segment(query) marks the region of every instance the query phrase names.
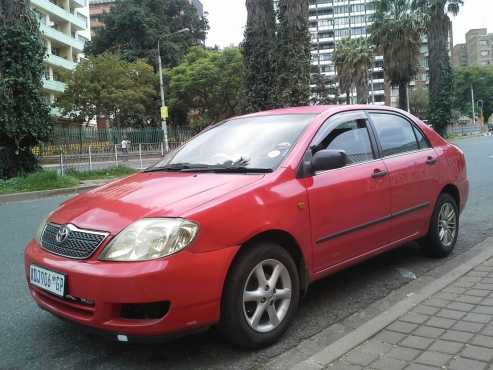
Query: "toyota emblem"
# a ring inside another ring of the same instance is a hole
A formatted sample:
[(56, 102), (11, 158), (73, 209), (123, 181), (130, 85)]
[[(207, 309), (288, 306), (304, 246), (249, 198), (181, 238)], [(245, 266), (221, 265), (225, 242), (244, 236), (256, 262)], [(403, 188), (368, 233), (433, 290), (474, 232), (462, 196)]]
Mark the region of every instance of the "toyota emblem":
[(68, 239), (70, 232), (70, 231), (69, 227), (65, 226), (64, 226), (60, 228), (56, 235), (56, 239), (57, 243), (62, 243)]

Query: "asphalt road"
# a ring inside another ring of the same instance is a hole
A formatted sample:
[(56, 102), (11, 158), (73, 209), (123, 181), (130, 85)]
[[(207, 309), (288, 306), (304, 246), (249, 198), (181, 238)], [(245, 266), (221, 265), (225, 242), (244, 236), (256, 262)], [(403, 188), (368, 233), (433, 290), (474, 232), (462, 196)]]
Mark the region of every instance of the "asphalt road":
[[(419, 276), (443, 262), (424, 258), (415, 244), (390, 252), (313, 285), (303, 303), (292, 327), (280, 343), (268, 349), (255, 352), (234, 350), (212, 331), (166, 343), (124, 345), (86, 334), (70, 324), (59, 320), (40, 310), (32, 301), (27, 290), (23, 268), (23, 247), (34, 234), (38, 221), (65, 198), (60, 197), (34, 201), (0, 205), (0, 262), (0, 369), (10, 368), (31, 369), (103, 369), (146, 368), (201, 369), (209, 368), (230, 369), (249, 369), (264, 364), (271, 359), (333, 324), (364, 308), (407, 283), (409, 278), (402, 271), (410, 271)], [(467, 156), (471, 186), (471, 198), (462, 219), (462, 228), (455, 255), (462, 253), (493, 234), (493, 136), (458, 140), (457, 144), (465, 150)]]

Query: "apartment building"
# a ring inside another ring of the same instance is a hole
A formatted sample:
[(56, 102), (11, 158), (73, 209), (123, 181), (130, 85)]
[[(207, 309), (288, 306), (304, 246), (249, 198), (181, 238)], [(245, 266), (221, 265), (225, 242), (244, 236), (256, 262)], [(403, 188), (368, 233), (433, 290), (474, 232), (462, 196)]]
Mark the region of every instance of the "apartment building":
[(468, 62), (467, 57), (467, 51), (466, 44), (458, 44), (454, 46), (453, 50), (452, 63), (454, 67), (458, 67), (467, 66)]
[[(333, 53), (339, 40), (349, 37), (369, 37), (368, 28), (371, 23), (371, 18), (375, 11), (375, 0), (309, 0), (309, 27), (312, 38), (312, 65), (319, 68), (320, 72), (327, 77), (336, 87), (336, 72), (333, 60)], [(385, 103), (385, 90), (383, 64), (383, 56), (376, 56), (374, 64), (371, 69), (369, 84), (369, 102), (381, 105)], [(340, 102), (345, 102), (345, 96), (339, 95)], [(356, 102), (356, 95), (354, 91), (351, 98)]]
[(49, 103), (53, 103), (58, 95), (64, 92), (65, 86), (60, 72), (65, 71), (71, 71), (75, 69), (76, 65), (81, 59), (85, 43), (88, 39), (88, 29), (89, 27), (87, 13), (88, 9), (87, 4), (87, 0), (31, 0), (30, 3), (33, 10), (37, 15), (40, 22), (40, 29), (44, 37), (44, 41), (47, 49), (47, 54), (45, 62), (45, 75), (43, 81), (43, 89)]

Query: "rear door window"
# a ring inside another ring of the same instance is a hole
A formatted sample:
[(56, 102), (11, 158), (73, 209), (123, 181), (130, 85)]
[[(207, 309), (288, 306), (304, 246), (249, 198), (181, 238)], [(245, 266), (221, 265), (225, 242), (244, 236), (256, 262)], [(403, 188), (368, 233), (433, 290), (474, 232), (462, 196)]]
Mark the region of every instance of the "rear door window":
[(370, 113), (374, 125), (380, 142), (382, 147), (383, 154), (385, 157), (419, 150), (420, 146), (419, 145), (413, 128), (410, 122), (403, 118), (392, 114), (374, 113)]

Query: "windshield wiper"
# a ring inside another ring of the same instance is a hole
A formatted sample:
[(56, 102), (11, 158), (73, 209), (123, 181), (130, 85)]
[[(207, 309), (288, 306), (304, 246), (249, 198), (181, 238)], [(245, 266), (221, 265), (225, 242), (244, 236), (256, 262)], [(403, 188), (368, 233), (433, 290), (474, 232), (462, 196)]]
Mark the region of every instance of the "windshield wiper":
[(143, 172), (179, 172), (190, 169), (195, 168), (202, 168), (209, 167), (206, 165), (195, 165), (197, 164), (192, 165), (188, 163), (178, 163), (176, 164), (172, 164), (165, 166), (159, 167), (155, 167), (147, 169)]
[(224, 173), (271, 173), (274, 171), (269, 168), (253, 168), (241, 166), (208, 166), (206, 167), (195, 167), (184, 169), (180, 172), (203, 172)]

